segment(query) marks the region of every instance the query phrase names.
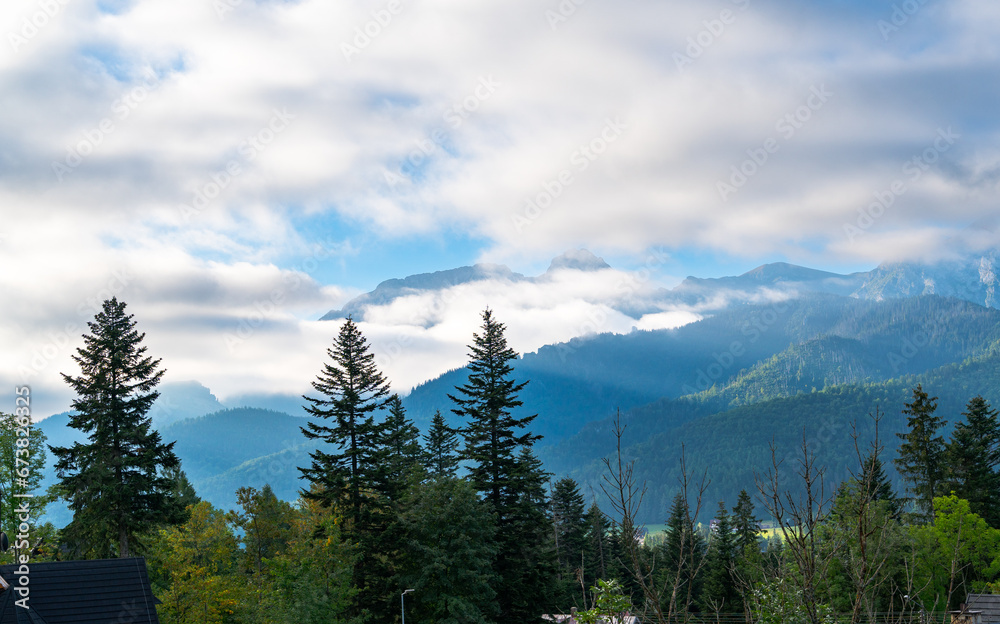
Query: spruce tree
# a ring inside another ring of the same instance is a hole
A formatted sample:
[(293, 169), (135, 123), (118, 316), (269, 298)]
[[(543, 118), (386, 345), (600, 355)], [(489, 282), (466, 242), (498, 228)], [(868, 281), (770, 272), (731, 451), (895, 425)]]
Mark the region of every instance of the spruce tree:
[(425, 443), (425, 462), (428, 473), (433, 477), (454, 476), (459, 462), (457, 452), (459, 442), (457, 433), (446, 425), (445, 421), (440, 411), (436, 411), (432, 419), (432, 423), (424, 439)]
[(364, 531), (369, 520), (366, 508), (372, 501), (369, 492), (376, 487), (380, 469), (379, 456), (381, 430), (375, 421), (375, 413), (385, 407), (389, 393), (389, 383), (377, 368), (364, 336), (349, 316), (341, 327), (332, 347), (326, 351), (331, 361), (326, 363), (312, 385), (321, 397), (303, 396), (309, 403), (305, 409), (310, 415), (332, 423), (328, 425), (311, 421), (301, 430), (307, 439), (325, 441), (332, 452), (320, 449), (310, 453), (311, 467), (299, 469), (307, 480), (321, 487), (305, 489), (301, 494), (326, 506), (342, 502), (354, 524), (353, 530)]
[(581, 595), (585, 595), (589, 588), (597, 585), (597, 579), (610, 579), (607, 560), (611, 557), (610, 529), (606, 518), (596, 502), (592, 502), (586, 513), (586, 535), (584, 548), (583, 581), (584, 586), (581, 590)]
[(716, 613), (740, 613), (744, 610), (733, 572), (737, 553), (737, 542), (731, 518), (723, 502), (720, 501), (715, 525), (711, 533), (704, 573), (704, 584), (700, 599), (701, 610)]
[(178, 485), (168, 472), (179, 467), (179, 461), (173, 451), (173, 443), (164, 444), (158, 432), (152, 429), (149, 411), (159, 394), (155, 389), (165, 372), (160, 366), (161, 360), (151, 358), (142, 344), (145, 334), (138, 331), (132, 315), (126, 313), (126, 304), (115, 297), (103, 303), (102, 309), (88, 326), (91, 333), (83, 336), (84, 344), (72, 358), (81, 368), (81, 376), (61, 375), (77, 394), (68, 425), (85, 433), (89, 441), (68, 447), (50, 447), (57, 460), (55, 466), (61, 492), (75, 515), (64, 531), (64, 539), (78, 550), (78, 556), (128, 557), (142, 548), (136, 538), (159, 524), (181, 522), (183, 511), (174, 492)]
[(529, 446), (540, 437), (522, 430), (537, 416), (515, 417), (511, 411), (523, 404), (516, 397), (528, 382), (516, 383), (511, 377), (513, 370), (512, 362), (519, 356), (508, 344), (504, 335), (505, 326), (493, 319), (492, 312), (488, 309), (483, 312), (482, 334), (473, 333), (473, 343), (470, 347), (469, 375), (467, 383), (456, 388), (458, 396), (447, 395), (457, 406), (451, 411), (468, 422), (461, 430), (464, 441), (461, 458), (469, 461), (469, 477), (478, 492), (482, 493), (499, 518), (498, 528), (503, 531), (504, 516), (519, 494), (511, 489), (511, 480), (517, 465), (516, 451), (523, 446)]
[(928, 522), (933, 518), (933, 498), (941, 493), (944, 476), (944, 460), (945, 444), (938, 432), (948, 422), (935, 415), (937, 397), (929, 397), (919, 384), (913, 391), (913, 400), (906, 404), (903, 413), (908, 416), (907, 421), (910, 432), (897, 434), (903, 441), (894, 462), (899, 472), (908, 485), (907, 491), (912, 495), (910, 499), (916, 506), (918, 515)]
[(886, 502), (890, 514), (894, 517), (898, 516), (901, 510), (901, 505), (884, 470), (882, 462), (873, 452), (865, 457), (862, 464), (861, 484), (869, 493), (870, 500)]
[(678, 614), (686, 612), (695, 604), (700, 592), (701, 579), (699, 574), (702, 561), (704, 545), (702, 538), (695, 530), (694, 524), (687, 501), (679, 492), (674, 498), (667, 520), (666, 537), (660, 549), (659, 556), (662, 562), (661, 577), (661, 585), (669, 589), (662, 599), (669, 602), (663, 604), (664, 611)]
[(550, 505), (557, 555), (560, 571), (560, 580), (569, 585), (570, 595), (576, 596), (576, 573), (583, 568), (583, 555), (587, 530), (587, 519), (584, 499), (578, 488), (577, 483), (571, 478), (566, 477), (556, 482), (553, 488)]
[(419, 443), (419, 431), (410, 419), (406, 417), (405, 410), (398, 395), (393, 394), (388, 402), (389, 412), (381, 428), (382, 432), (380, 448), (383, 456), (381, 460), (383, 471), (380, 488), (390, 501), (399, 501), (407, 488), (413, 482), (417, 470), (421, 467), (422, 453)]
[(746, 490), (742, 489), (738, 496), (736, 505), (733, 509), (732, 519), (736, 536), (736, 544), (739, 552), (743, 553), (750, 549), (759, 553), (760, 549), (759, 527), (760, 521), (754, 515), (754, 506), (752, 500)]
[(957, 424), (947, 445), (945, 455), (948, 474), (948, 486), (958, 497), (969, 501), (971, 511), (982, 517), (994, 528), (1000, 527), (1000, 512), (996, 504), (1000, 491), (1000, 475), (995, 470), (1000, 461), (1000, 425), (997, 411), (981, 396), (976, 396), (967, 403), (964, 422)]
[(342, 510), (348, 521), (344, 529), (345, 537), (357, 544), (359, 552), (353, 568), (353, 584), (359, 591), (350, 612), (352, 617), (386, 620), (391, 616), (392, 601), (387, 584), (393, 578), (388, 553), (393, 541), (382, 538), (394, 519), (388, 495), (384, 423), (375, 417), (388, 404), (389, 384), (377, 367), (364, 337), (349, 316), (328, 352), (330, 358), (312, 385), (321, 397), (304, 396), (309, 403), (305, 409), (310, 415), (329, 421), (330, 425), (310, 421), (302, 431), (306, 438), (324, 440), (333, 452), (319, 449), (310, 453), (311, 467), (298, 469), (314, 485), (302, 493), (303, 497)]
[(537, 619), (551, 596), (551, 580), (540, 579), (539, 572), (548, 573), (545, 560), (532, 560), (544, 555), (537, 540), (545, 540), (550, 529), (545, 528), (544, 474), (529, 450), (532, 443), (539, 438), (524, 429), (536, 416), (516, 417), (511, 412), (523, 404), (516, 396), (528, 382), (517, 383), (512, 379), (513, 367), (511, 362), (519, 356), (508, 346), (504, 333), (505, 326), (495, 320), (489, 308), (483, 313), (482, 333), (475, 333), (470, 348), (469, 376), (467, 383), (456, 388), (456, 395), (448, 395), (456, 406), (452, 411), (467, 423), (460, 429), (464, 443), (460, 457), (469, 463), (469, 479), (496, 520), (498, 548), (495, 570), (499, 578), (498, 593), (500, 621), (519, 622)]

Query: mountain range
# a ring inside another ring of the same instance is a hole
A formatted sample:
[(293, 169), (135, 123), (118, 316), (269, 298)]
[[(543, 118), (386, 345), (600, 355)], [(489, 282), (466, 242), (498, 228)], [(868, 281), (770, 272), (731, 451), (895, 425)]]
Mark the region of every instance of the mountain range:
[[(530, 381), (522, 393), (522, 415), (538, 413), (531, 429), (544, 436), (536, 449), (550, 472), (574, 477), (600, 501), (601, 459), (614, 450), (610, 418), (619, 411), (627, 427), (622, 446), (651, 489), (643, 520), (660, 523), (677, 488), (678, 460), (683, 445), (690, 470), (710, 470), (709, 511), (719, 499), (732, 502), (741, 487), (753, 491), (755, 475), (766, 469), (772, 441), (780, 458), (789, 459), (804, 435), (838, 478), (848, 473), (853, 452), (848, 423), (855, 418), (862, 441), (873, 433), (866, 415), (877, 407), (886, 414), (881, 433), (888, 454), (895, 451), (895, 433), (902, 430), (900, 411), (911, 387), (918, 382), (940, 397), (941, 408), (953, 425), (966, 400), (979, 393), (1000, 406), (1000, 312), (996, 295), (997, 251), (932, 264), (886, 263), (868, 272), (844, 275), (780, 263), (764, 265), (738, 276), (704, 279), (689, 277), (674, 289), (651, 290), (642, 301), (620, 299), (607, 304), (634, 318), (656, 311), (698, 306), (703, 319), (672, 329), (593, 334), (546, 346), (515, 361), (515, 378)], [(177, 440), (176, 450), (198, 493), (225, 509), (234, 506), (237, 486), (270, 483), (281, 497), (292, 499), (302, 484), (297, 477), (315, 443), (306, 443), (298, 428), (305, 422), (300, 397), (264, 393), (232, 398), (223, 403), (200, 383), (164, 384), (151, 416), (166, 440)], [(526, 277), (499, 265), (479, 265), (387, 281), (322, 318), (335, 319), (350, 315), (358, 320), (399, 298), (491, 279), (527, 284), (561, 271), (607, 272), (609, 265), (586, 250), (577, 250), (555, 258), (544, 276)], [(435, 410), (451, 417), (448, 393), (466, 380), (466, 369), (456, 369), (415, 387), (403, 400), (408, 414), (425, 431)], [(80, 437), (61, 413), (38, 424), (52, 444), (65, 445)], [(49, 515), (57, 524), (68, 519), (65, 510), (54, 509)]]

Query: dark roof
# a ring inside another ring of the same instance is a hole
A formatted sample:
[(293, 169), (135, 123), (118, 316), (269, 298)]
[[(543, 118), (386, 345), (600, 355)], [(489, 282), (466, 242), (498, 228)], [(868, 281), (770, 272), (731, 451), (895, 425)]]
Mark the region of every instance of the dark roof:
[(28, 609), (19, 608), (14, 602), (22, 598), (15, 589), (19, 585), (16, 565), (0, 565), (0, 575), (12, 587), (0, 594), (0, 624), (75, 624), (121, 622), (140, 624), (159, 624), (155, 609), (156, 600), (151, 592), (144, 558), (119, 559), (28, 563)]
[(966, 603), (968, 610), (977, 610), (982, 611), (982, 620), (983, 624), (1000, 622), (1000, 595), (986, 594), (969, 594)]

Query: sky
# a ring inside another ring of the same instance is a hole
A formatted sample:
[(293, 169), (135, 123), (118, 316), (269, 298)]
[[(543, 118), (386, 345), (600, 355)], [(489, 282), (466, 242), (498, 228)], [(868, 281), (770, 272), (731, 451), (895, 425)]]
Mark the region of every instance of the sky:
[(542, 276), (554, 256), (583, 247), (604, 258), (613, 270), (550, 277), (546, 288), (499, 280), (449, 292), (437, 322), (417, 323), (428, 303), (417, 296), (363, 326), (399, 391), (462, 364), (481, 309), (492, 305), (521, 353), (581, 333), (671, 326), (697, 318), (696, 311), (670, 310), (640, 320), (609, 315), (607, 301), (628, 279), (642, 290), (676, 286), (683, 277), (739, 274), (765, 262), (784, 261), (840, 272), (867, 270), (884, 261), (937, 258), (998, 242), (968, 226), (996, 213), (1000, 176), (997, 105), (1000, 86), (1000, 5), (994, 1), (586, 0), (5, 0), (0, 7), (0, 369), (1, 388), (31, 384), (39, 416), (67, 409), (72, 396), (59, 373), (77, 374), (71, 357), (103, 299), (123, 298), (171, 381), (200, 380), (221, 398), (248, 392), (303, 392), (323, 362), (337, 324), (317, 319), (384, 280), (479, 263), (503, 264), (524, 275)]

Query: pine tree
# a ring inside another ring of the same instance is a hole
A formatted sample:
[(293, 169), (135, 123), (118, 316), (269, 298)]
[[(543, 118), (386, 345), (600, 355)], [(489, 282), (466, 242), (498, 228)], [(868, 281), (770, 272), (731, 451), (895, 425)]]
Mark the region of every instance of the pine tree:
[(532, 443), (540, 437), (523, 430), (536, 416), (514, 417), (511, 411), (523, 404), (516, 396), (528, 382), (517, 383), (511, 378), (517, 353), (509, 347), (504, 336), (504, 325), (494, 320), (489, 309), (483, 312), (482, 333), (473, 335), (468, 368), (470, 372), (467, 383), (456, 388), (457, 393), (448, 397), (457, 405), (452, 411), (467, 422), (461, 429), (464, 442), (461, 458), (469, 462), (469, 478), (477, 492), (482, 493), (487, 509), (496, 516), (498, 551), (495, 570), (499, 578), (498, 595), (501, 621), (521, 622), (535, 619), (551, 598), (552, 579), (543, 579), (540, 575), (555, 571), (547, 568), (546, 555), (537, 540), (546, 540), (551, 529), (545, 515), (544, 474), (529, 449)]
[(581, 596), (585, 595), (589, 588), (597, 585), (597, 579), (610, 579), (607, 559), (610, 558), (610, 529), (606, 518), (595, 501), (587, 510), (585, 520), (587, 529), (584, 551), (583, 576), (583, 585)]
[[(555, 544), (559, 568), (559, 575), (566, 593), (571, 597), (579, 595), (577, 588), (577, 573), (583, 570), (583, 558), (587, 529), (587, 519), (584, 500), (575, 481), (569, 477), (558, 480), (554, 485), (550, 503), (551, 514), (554, 527)], [(582, 609), (586, 606), (581, 604)]]
[(446, 425), (445, 420), (439, 411), (435, 411), (429, 431), (424, 437), (425, 443), (425, 455), (426, 467), (429, 474), (437, 477), (454, 476), (459, 462), (457, 454), (459, 443), (457, 432)]
[(141, 548), (136, 538), (157, 525), (183, 521), (183, 511), (173, 493), (175, 483), (166, 472), (179, 466), (172, 443), (164, 444), (147, 414), (159, 394), (155, 389), (165, 371), (159, 367), (161, 360), (146, 355), (147, 348), (141, 344), (146, 334), (138, 332), (133, 316), (125, 313), (126, 304), (113, 298), (104, 302), (94, 321), (87, 323), (91, 333), (83, 336), (84, 344), (73, 357), (81, 369), (81, 376), (62, 375), (77, 394), (68, 425), (87, 434), (88, 442), (66, 447), (50, 447), (57, 459), (55, 466), (60, 482), (59, 487), (74, 514), (72, 522), (65, 528), (64, 537), (83, 554), (98, 557), (128, 557)]
[(704, 584), (700, 599), (701, 610), (716, 613), (742, 613), (743, 606), (734, 575), (734, 568), (737, 551), (737, 543), (733, 528), (732, 520), (723, 502), (720, 501), (715, 525), (711, 534), (704, 574)]
[(307, 438), (325, 440), (334, 452), (318, 449), (310, 454), (312, 466), (299, 469), (314, 486), (302, 492), (303, 497), (343, 511), (349, 521), (343, 532), (346, 538), (358, 546), (358, 555), (354, 563), (352, 582), (359, 590), (351, 612), (352, 617), (373, 617), (378, 620), (389, 619), (391, 602), (386, 585), (392, 577), (391, 560), (386, 551), (394, 546), (382, 536), (393, 521), (391, 502), (387, 496), (387, 476), (384, 423), (375, 421), (375, 415), (388, 404), (389, 383), (377, 368), (365, 338), (349, 316), (328, 352), (330, 359), (312, 385), (321, 397), (304, 397), (310, 404), (305, 409), (310, 415), (333, 422), (330, 426), (310, 421), (302, 431)]
[(512, 415), (512, 410), (523, 404), (516, 396), (528, 383), (516, 383), (511, 377), (513, 367), (510, 362), (517, 359), (517, 353), (508, 346), (504, 333), (505, 326), (493, 319), (492, 312), (488, 309), (483, 312), (482, 334), (474, 334), (470, 350), (469, 375), (467, 384), (456, 388), (459, 396), (448, 395), (457, 407), (451, 411), (468, 422), (461, 430), (464, 440), (461, 458), (470, 461), (469, 476), (477, 491), (482, 493), (499, 518), (499, 527), (502, 533), (505, 513), (519, 494), (511, 489), (511, 480), (516, 468), (517, 461), (515, 453), (521, 446), (529, 446), (540, 437), (521, 430), (533, 421), (536, 415), (518, 418)]
[(935, 415), (937, 397), (929, 398), (919, 383), (913, 391), (913, 401), (906, 404), (903, 413), (908, 415), (909, 432), (897, 434), (903, 441), (894, 462), (900, 474), (908, 484), (908, 490), (920, 516), (926, 521), (933, 519), (933, 498), (941, 493), (944, 475), (944, 440), (937, 432), (948, 422)]
[(380, 461), (382, 472), (379, 488), (390, 501), (399, 501), (408, 487), (414, 480), (415, 471), (421, 466), (422, 452), (419, 443), (419, 431), (410, 419), (406, 417), (405, 410), (398, 395), (393, 394), (388, 403), (389, 413), (381, 428), (380, 450), (383, 456)]
[(659, 554), (662, 562), (661, 577), (661, 584), (669, 589), (663, 597), (670, 604), (663, 604), (664, 610), (669, 613), (679, 614), (687, 611), (695, 604), (700, 592), (701, 579), (699, 575), (704, 546), (701, 536), (695, 531), (688, 504), (682, 493), (678, 493), (673, 500), (667, 521), (666, 537)]
[(882, 461), (873, 453), (866, 456), (862, 464), (861, 483), (869, 493), (871, 501), (882, 501), (886, 503), (891, 516), (898, 516), (901, 510), (901, 505), (884, 470)]
[(1000, 511), (995, 504), (1000, 493), (1000, 475), (995, 470), (1000, 461), (1000, 425), (997, 411), (980, 395), (968, 401), (965, 413), (965, 422), (957, 424), (947, 445), (945, 454), (948, 476), (948, 489), (954, 491), (957, 496), (968, 501), (972, 512), (982, 517), (993, 527), (1000, 527)]
[(309, 454), (313, 462), (309, 468), (299, 468), (305, 478), (321, 487), (304, 490), (301, 495), (320, 502), (326, 506), (343, 501), (354, 524), (353, 530), (364, 531), (370, 519), (365, 509), (372, 501), (368, 493), (375, 486), (379, 471), (380, 428), (375, 424), (374, 413), (385, 407), (389, 393), (389, 383), (376, 366), (366, 340), (349, 316), (341, 327), (332, 347), (327, 353), (331, 361), (324, 364), (321, 372), (311, 385), (322, 397), (303, 396), (310, 403), (305, 409), (312, 416), (333, 422), (331, 426), (310, 421), (302, 430), (307, 439), (325, 440), (336, 451), (317, 450)]
[(736, 543), (739, 553), (745, 553), (748, 549), (760, 553), (760, 520), (754, 516), (754, 505), (746, 490), (742, 489), (738, 496), (736, 505), (733, 509), (732, 519), (736, 536)]

